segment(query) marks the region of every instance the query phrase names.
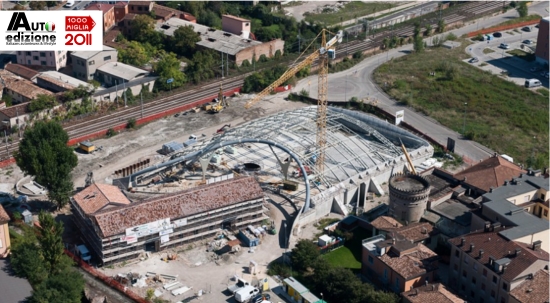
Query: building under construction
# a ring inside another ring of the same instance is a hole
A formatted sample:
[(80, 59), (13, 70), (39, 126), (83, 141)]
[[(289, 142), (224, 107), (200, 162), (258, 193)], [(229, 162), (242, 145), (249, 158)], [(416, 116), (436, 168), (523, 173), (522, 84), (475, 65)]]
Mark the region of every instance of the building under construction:
[[(302, 208), (297, 224), (306, 224), (319, 219), (332, 211), (346, 215), (355, 207), (362, 208), (368, 194), (384, 194), (380, 185), (388, 181), (390, 176), (406, 170), (407, 160), (400, 146), (400, 139), (406, 148), (413, 163), (418, 165), (433, 155), (433, 149), (428, 142), (388, 122), (360, 112), (330, 106), (327, 111), (327, 141), (324, 151), (324, 169), (320, 173), (316, 161), (319, 151), (316, 142), (317, 122), (317, 106), (311, 106), (296, 110), (288, 111), (251, 121), (218, 134), (208, 140), (203, 140), (175, 154), (168, 160), (122, 178), (115, 179), (114, 183), (136, 193), (156, 192), (160, 190), (175, 191), (189, 188), (190, 184), (202, 180), (212, 182), (222, 179), (229, 174), (253, 176), (263, 188), (283, 194)], [(164, 176), (164, 182), (159, 182), (159, 176)]]
[(104, 265), (135, 258), (147, 251), (160, 251), (214, 236), (223, 229), (232, 230), (258, 223), (265, 219), (263, 207), (264, 197), (262, 189), (253, 177), (237, 177), (196, 187), (171, 194), (167, 194), (132, 203), (117, 186), (93, 183), (71, 198), (71, 203), (75, 222), (90, 248)]

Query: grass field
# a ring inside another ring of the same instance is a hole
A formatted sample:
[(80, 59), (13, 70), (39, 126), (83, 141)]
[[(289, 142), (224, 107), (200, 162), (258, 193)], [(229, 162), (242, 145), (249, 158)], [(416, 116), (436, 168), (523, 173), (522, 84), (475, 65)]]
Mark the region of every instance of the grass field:
[[(466, 136), (502, 154), (508, 154), (521, 163), (533, 166), (537, 168), (548, 167), (548, 152), (549, 140), (548, 136), (549, 114), (548, 97), (524, 88), (461, 61), (469, 57), (464, 51), (466, 44), (451, 50), (443, 48), (429, 49), (423, 53), (408, 55), (391, 61), (379, 67), (374, 74), (375, 81), (384, 88), (383, 82), (390, 84), (384, 90), (395, 99), (420, 111), (434, 118), (444, 125), (462, 134), (463, 123), (466, 116)], [(535, 163), (528, 160), (534, 153)], [(430, 72), (435, 72), (435, 76), (430, 76)]]
[(487, 54), (495, 52), (493, 49), (489, 48), (485, 48), (483, 51), (484, 54)]
[(511, 25), (516, 24), (527, 21), (540, 20), (541, 18), (542, 17), (536, 14), (532, 14), (525, 17), (518, 17), (501, 23), (495, 26), (496, 27), (504, 25)]
[(345, 245), (333, 251), (328, 253), (323, 256), (330, 264), (334, 266), (348, 268), (355, 272), (359, 271), (361, 267), (362, 244), (362, 240), (367, 238), (371, 236), (370, 231), (365, 230), (361, 228), (356, 228), (353, 232), (353, 238), (345, 243)]
[(358, 1), (353, 1), (348, 3), (344, 6), (337, 12), (329, 12), (329, 11), (318, 14), (307, 13), (305, 20), (309, 22), (324, 23), (328, 25), (332, 25), (343, 21), (352, 20), (352, 19), (371, 14), (395, 7), (401, 3), (395, 2), (392, 3), (388, 2), (371, 2), (367, 3)]
[(533, 54), (528, 53), (522, 50), (516, 49), (512, 49), (514, 50), (507, 51), (507, 53), (515, 56), (524, 60), (531, 62), (536, 60), (535, 55)]

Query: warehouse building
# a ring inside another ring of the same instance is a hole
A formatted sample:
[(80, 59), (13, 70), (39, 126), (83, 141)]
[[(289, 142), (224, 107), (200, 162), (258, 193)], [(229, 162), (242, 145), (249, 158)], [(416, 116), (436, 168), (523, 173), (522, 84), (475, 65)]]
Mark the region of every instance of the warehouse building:
[(191, 189), (138, 202), (132, 203), (117, 186), (93, 183), (71, 198), (74, 220), (89, 246), (103, 265), (115, 263), (134, 258), (147, 251), (160, 251), (213, 236), (223, 228), (231, 230), (260, 222), (264, 219), (263, 210), (264, 195), (260, 185), (251, 177), (241, 177), (196, 187)]
[(165, 34), (165, 35), (172, 36), (177, 28), (184, 26), (192, 26), (194, 31), (200, 36), (201, 41), (195, 43), (200, 47), (215, 50), (228, 55), (229, 61), (233, 61), (239, 66), (246, 60), (251, 63), (254, 57), (257, 61), (263, 55), (269, 58), (273, 57), (278, 50), (283, 55), (284, 49), (284, 40), (277, 39), (264, 43), (250, 39), (246, 39), (238, 35), (212, 28), (202, 25), (177, 18), (172, 18), (163, 23), (158, 23), (155, 28), (156, 30)]

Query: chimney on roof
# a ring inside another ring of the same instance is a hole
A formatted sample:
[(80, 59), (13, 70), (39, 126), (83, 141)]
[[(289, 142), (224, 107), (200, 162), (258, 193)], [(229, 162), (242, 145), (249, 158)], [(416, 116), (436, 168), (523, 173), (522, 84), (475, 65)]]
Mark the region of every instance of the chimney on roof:
[(475, 247), (474, 243), (470, 243), (470, 252), (473, 252)]
[(515, 251), (515, 256), (514, 254), (515, 257), (519, 256), (520, 252), (521, 254), (521, 249), (520, 248), (516, 248)]
[(489, 264), (492, 268), (494, 266), (495, 258), (492, 256), (490, 256), (489, 259)]
[(428, 286), (428, 282), (429, 284), (428, 280), (425, 280), (425, 285)]
[[(418, 295), (418, 290), (416, 289), (414, 289), (414, 295)], [(411, 287), (412, 289), (412, 286)]]
[(523, 177), (523, 173), (520, 173), (519, 178), (522, 178)]
[(507, 186), (509, 182), (508, 180), (505, 180), (504, 183), (505, 186)]
[(486, 232), (490, 231), (491, 224), (490, 221), (485, 221), (484, 224), (484, 231)]
[(436, 288), (434, 284), (432, 284), (432, 291), (435, 291)]
[(498, 155), (499, 154), (495, 153), (494, 152), (493, 157), (497, 157)]
[(479, 258), (481, 259), (483, 257), (484, 251), (485, 250), (481, 249), (479, 251)]
[(489, 190), (489, 193), (492, 193), (494, 189), (495, 188), (491, 186)]
[(536, 251), (540, 250), (542, 242), (541, 240), (538, 240), (532, 243), (532, 248), (535, 252)]
[(501, 229), (501, 224), (500, 222), (496, 222), (492, 224), (492, 227), (493, 231), (497, 231)]
[(528, 279), (533, 279), (533, 273), (528, 274), (528, 278), (527, 276)]
[(465, 239), (463, 236), (461, 239), (461, 246), (464, 246), (465, 244)]
[(421, 233), (423, 234), (427, 234), (427, 228), (423, 227), (422, 226)]
[(395, 238), (392, 238), (392, 244), (395, 245), (396, 243), (396, 242)]

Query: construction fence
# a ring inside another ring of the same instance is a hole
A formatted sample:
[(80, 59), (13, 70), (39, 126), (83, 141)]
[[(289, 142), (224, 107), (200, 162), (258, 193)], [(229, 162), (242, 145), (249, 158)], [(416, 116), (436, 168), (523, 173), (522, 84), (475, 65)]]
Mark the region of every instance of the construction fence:
[(539, 23), (541, 21), (539, 20), (532, 20), (530, 21), (526, 21), (518, 23), (507, 25), (497, 26), (468, 33), (468, 37), (474, 37), (478, 35), (482, 35), (500, 31), (503, 31), (516, 28), (534, 25)]

